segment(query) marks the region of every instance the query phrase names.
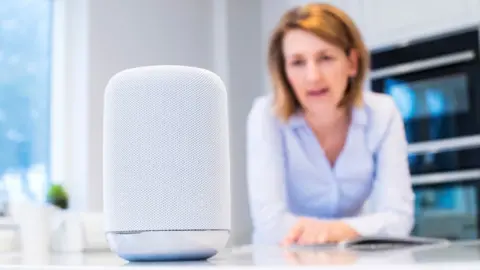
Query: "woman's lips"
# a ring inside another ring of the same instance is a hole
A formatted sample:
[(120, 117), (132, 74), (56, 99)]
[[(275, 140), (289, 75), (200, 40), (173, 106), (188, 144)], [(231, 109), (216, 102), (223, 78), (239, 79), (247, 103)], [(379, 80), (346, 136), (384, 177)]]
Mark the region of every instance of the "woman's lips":
[(328, 88), (322, 88), (320, 89), (316, 89), (308, 90), (307, 93), (308, 96), (318, 97), (323, 96), (329, 92)]

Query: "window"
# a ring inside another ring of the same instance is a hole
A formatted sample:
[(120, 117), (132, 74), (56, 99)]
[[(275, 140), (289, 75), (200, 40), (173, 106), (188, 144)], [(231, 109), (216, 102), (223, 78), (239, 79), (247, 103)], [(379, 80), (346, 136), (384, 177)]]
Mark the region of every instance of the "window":
[(50, 133), (51, 63), (53, 0), (2, 0), (0, 7), (0, 179), (1, 189), (0, 200), (5, 201), (7, 197), (24, 196), (38, 200), (44, 200), (45, 191), (50, 183)]

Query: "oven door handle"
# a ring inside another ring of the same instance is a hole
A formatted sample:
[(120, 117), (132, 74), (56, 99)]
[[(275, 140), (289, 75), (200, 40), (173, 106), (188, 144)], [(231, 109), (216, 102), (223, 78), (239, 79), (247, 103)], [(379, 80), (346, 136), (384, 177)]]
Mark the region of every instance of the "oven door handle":
[(452, 171), (447, 172), (433, 173), (418, 175), (411, 175), (412, 186), (416, 186), (447, 183), (462, 182), (472, 181), (480, 179), (480, 169), (472, 169), (468, 170)]
[(403, 74), (421, 71), (435, 68), (443, 66), (465, 62), (470, 61), (475, 58), (476, 54), (474, 50), (469, 50), (460, 52), (448, 54), (432, 58), (405, 63), (391, 66), (371, 71), (369, 78), (373, 80), (383, 78), (383, 77), (403, 75)]
[(467, 136), (445, 139), (429, 141), (425, 142), (411, 143), (408, 146), (408, 154), (434, 154), (439, 152), (443, 152), (447, 151), (477, 148), (480, 146), (480, 135), (474, 135), (470, 136)]

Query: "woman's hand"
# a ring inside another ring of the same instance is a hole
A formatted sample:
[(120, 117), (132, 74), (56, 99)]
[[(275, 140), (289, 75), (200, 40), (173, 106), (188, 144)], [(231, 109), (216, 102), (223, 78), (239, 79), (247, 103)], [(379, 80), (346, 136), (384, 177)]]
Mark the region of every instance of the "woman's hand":
[(290, 231), (284, 240), (282, 244), (285, 245), (297, 244), (302, 245), (310, 245), (328, 243), (336, 243), (355, 238), (359, 236), (357, 232), (347, 224), (345, 222), (339, 221), (322, 220), (306, 217), (302, 217)]

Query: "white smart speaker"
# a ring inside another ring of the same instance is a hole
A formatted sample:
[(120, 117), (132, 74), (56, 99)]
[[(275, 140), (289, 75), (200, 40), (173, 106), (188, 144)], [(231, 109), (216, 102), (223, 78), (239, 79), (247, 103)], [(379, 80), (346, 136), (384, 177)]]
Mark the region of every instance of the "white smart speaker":
[(105, 233), (111, 250), (128, 261), (198, 260), (211, 258), (228, 243), (231, 228), (230, 207), (230, 164), (227, 95), (223, 82), (217, 75), (205, 69), (183, 66), (149, 66), (124, 70), (114, 75), (108, 83), (105, 94), (104, 107), (103, 153)]

